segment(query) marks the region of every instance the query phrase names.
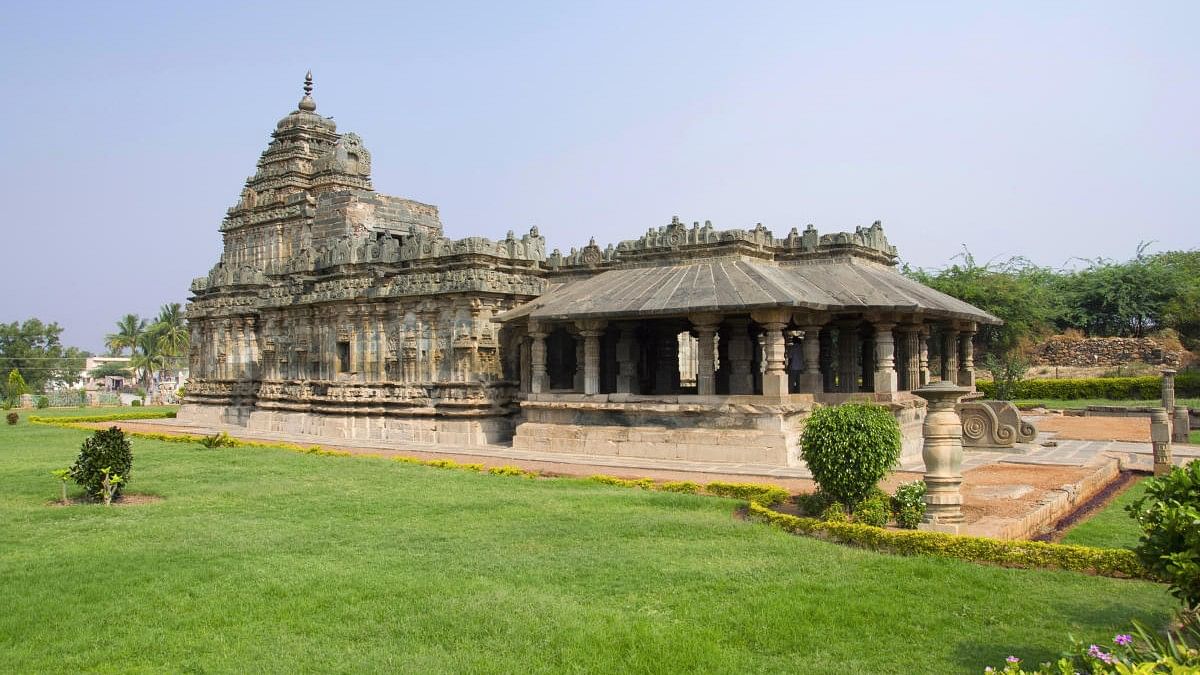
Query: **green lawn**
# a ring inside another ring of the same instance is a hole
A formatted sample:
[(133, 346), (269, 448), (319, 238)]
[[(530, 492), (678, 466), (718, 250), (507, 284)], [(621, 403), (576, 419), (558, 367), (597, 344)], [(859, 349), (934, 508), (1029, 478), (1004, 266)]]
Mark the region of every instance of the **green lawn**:
[(1142, 496), (1145, 491), (1145, 479), (1134, 484), (1118, 496), (1103, 509), (1071, 529), (1063, 539), (1061, 543), (1110, 548), (1132, 548), (1136, 546), (1141, 532), (1132, 517), (1125, 511), (1125, 507)]
[(30, 415), (42, 417), (94, 416), (116, 414), (126, 414), (142, 412), (176, 412), (180, 406), (174, 405), (164, 405), (162, 406), (144, 406), (140, 407), (124, 406), (65, 407), (52, 407), (40, 409), (16, 409), (6, 412), (17, 412), (23, 421)]
[(735, 501), (617, 488), (574, 479), (528, 480), (400, 464), (381, 459), (322, 457), (270, 449), (222, 449), (135, 439), (131, 491), (164, 496), (161, 502), (130, 507), (48, 506), (59, 490), (49, 471), (70, 463), (85, 432), (24, 423), (0, 427), (0, 546), (0, 651), (7, 672), (352, 671), (455, 672), (633, 671), (637, 672), (976, 673), (1014, 653), (1031, 662), (1050, 659), (1069, 646), (1068, 636), (1106, 644), (1134, 618), (1155, 626), (1167, 623), (1175, 604), (1161, 585), (1063, 572), (1012, 570), (948, 560), (886, 556), (804, 538), (734, 517)]
[[(1103, 406), (1148, 407), (1161, 407), (1162, 403), (1161, 399), (1151, 400), (1118, 400), (1096, 399), (1059, 400), (1051, 399), (1024, 399), (1013, 401), (1018, 406), (1042, 405), (1052, 409), (1082, 409), (1092, 405)], [(1193, 408), (1200, 408), (1200, 398), (1185, 398), (1176, 400), (1176, 404)]]

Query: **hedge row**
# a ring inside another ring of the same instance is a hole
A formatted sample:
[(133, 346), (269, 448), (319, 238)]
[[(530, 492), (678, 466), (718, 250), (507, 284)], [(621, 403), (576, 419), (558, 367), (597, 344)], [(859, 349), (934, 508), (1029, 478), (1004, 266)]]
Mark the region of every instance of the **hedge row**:
[(143, 411), (139, 412), (115, 413), (101, 415), (58, 417), (47, 417), (31, 415), (27, 418), (30, 422), (50, 425), (63, 426), (79, 423), (93, 423), (134, 420), (161, 419), (176, 418), (176, 411)]
[(807, 535), (875, 551), (904, 555), (920, 555), (955, 559), (1025, 569), (1059, 569), (1120, 578), (1150, 578), (1149, 572), (1140, 564), (1132, 551), (1124, 549), (1106, 549), (1018, 540), (998, 540), (989, 538), (910, 530), (892, 530), (852, 523), (824, 521), (779, 513), (752, 501), (749, 505), (749, 514), (755, 518), (793, 533)]
[[(1037, 399), (1064, 400), (1092, 399), (1127, 400), (1153, 400), (1161, 398), (1161, 377), (1155, 376), (1135, 377), (1066, 379), (1032, 379), (1020, 381), (1014, 384), (1013, 398), (1022, 400)], [(1200, 397), (1200, 373), (1187, 372), (1177, 375), (1175, 379), (1175, 392), (1177, 398), (1189, 398)], [(996, 396), (996, 384), (991, 381), (978, 381), (977, 388), (989, 398)]]

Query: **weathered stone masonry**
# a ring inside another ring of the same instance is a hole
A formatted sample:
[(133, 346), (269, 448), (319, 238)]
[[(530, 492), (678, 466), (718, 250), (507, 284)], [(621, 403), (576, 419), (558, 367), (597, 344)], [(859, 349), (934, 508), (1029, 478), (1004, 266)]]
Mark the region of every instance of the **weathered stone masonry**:
[(339, 134), (332, 120), (316, 114), (309, 81), (297, 109), (279, 121), (259, 164), (221, 226), (225, 252), (207, 276), (194, 280), (188, 314), (192, 333), (191, 376), (181, 418), (321, 437), (470, 445), (514, 440), (519, 448), (793, 465), (795, 438), (813, 405), (866, 397), (892, 406), (917, 448), (924, 403), (908, 392), (929, 382), (932, 370), (962, 385), (974, 386), (971, 339), (977, 323), (996, 321), (984, 312), (904, 278), (894, 270), (895, 253), (878, 223), (849, 233), (819, 235), (812, 226), (777, 239), (768, 229), (716, 230), (710, 223), (686, 225), (677, 219), (632, 241), (547, 253), (538, 229), (502, 240), (444, 238), (436, 207), (374, 192), (370, 179), (371, 156), (355, 134)]

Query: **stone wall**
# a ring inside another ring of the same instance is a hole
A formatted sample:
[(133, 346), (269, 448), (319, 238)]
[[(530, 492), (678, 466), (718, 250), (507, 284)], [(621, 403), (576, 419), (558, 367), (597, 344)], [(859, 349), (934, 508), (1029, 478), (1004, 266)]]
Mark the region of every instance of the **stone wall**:
[(1158, 365), (1179, 366), (1182, 353), (1165, 349), (1162, 344), (1152, 338), (1132, 338), (1110, 337), (1079, 338), (1068, 336), (1053, 336), (1041, 345), (1037, 354), (1037, 365), (1066, 366), (1116, 366), (1136, 362)]

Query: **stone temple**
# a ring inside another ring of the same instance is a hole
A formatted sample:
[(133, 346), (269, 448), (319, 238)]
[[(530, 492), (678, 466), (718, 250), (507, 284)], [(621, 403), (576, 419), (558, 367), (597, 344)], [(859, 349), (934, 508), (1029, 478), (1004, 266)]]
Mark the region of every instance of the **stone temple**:
[(496, 241), (474, 236), (455, 241), (443, 236), (437, 207), (373, 191), (370, 154), (355, 133), (339, 134), (333, 120), (317, 114), (309, 77), (299, 107), (280, 120), (256, 168), (220, 227), (225, 247), (217, 265), (190, 286), (191, 373), (181, 419), (324, 439), (362, 439), (385, 443), (472, 446), (509, 443), (520, 450), (785, 465), (798, 464), (797, 438), (814, 406), (864, 398), (891, 407), (905, 430), (905, 453), (919, 452), (924, 401), (909, 392), (936, 378), (974, 386), (972, 338), (979, 323), (998, 323), (996, 317), (898, 274), (895, 253), (878, 223), (849, 232), (820, 235), (811, 225), (778, 238), (767, 228), (717, 230), (710, 222), (686, 224), (676, 218), (636, 239), (548, 253), (537, 228)]

